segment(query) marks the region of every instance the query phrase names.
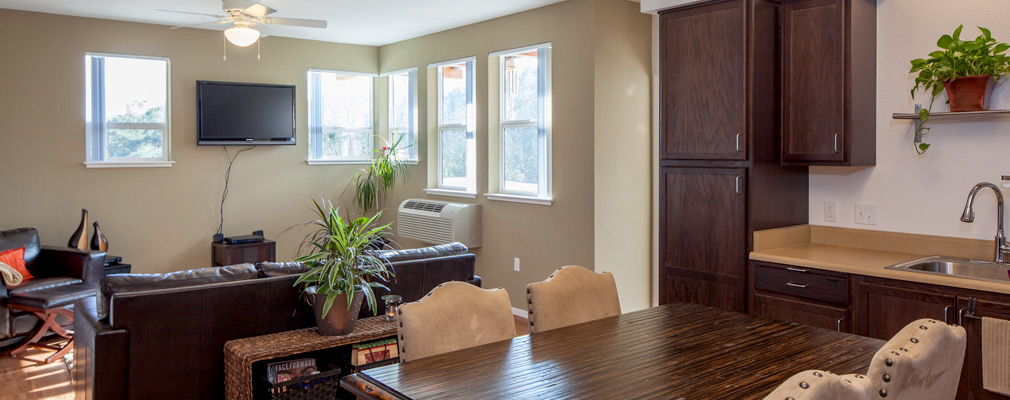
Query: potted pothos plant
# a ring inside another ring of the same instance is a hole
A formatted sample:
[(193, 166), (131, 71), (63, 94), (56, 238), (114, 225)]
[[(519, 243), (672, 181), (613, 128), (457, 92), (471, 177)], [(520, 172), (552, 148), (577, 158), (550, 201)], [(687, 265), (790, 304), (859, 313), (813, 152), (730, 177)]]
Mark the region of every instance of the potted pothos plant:
[[(912, 60), (910, 73), (917, 73), (911, 93), (914, 99), (917, 90), (924, 89), (930, 96), (929, 106), (918, 113), (921, 123), (916, 133), (925, 135), (930, 131), (926, 126), (935, 98), (946, 89), (951, 112), (988, 110), (993, 85), (1010, 72), (1010, 57), (1006, 53), (1010, 48), (1010, 44), (999, 42), (993, 38), (989, 29), (978, 27), (981, 34), (973, 40), (962, 40), (960, 36), (964, 25), (959, 25), (951, 35), (942, 35), (937, 42), (939, 49), (930, 53), (928, 58), (920, 58)], [(915, 149), (922, 155), (929, 147), (929, 143), (920, 143)]]
[(300, 262), (304, 262), (308, 269), (296, 280), (295, 285), (305, 284), (304, 293), (313, 306), (319, 334), (327, 336), (345, 335), (352, 332), (363, 302), (366, 301), (371, 310), (377, 310), (374, 288), (389, 289), (380, 282), (388, 281), (393, 275), (386, 262), (375, 256), (371, 250), (376, 243), (382, 243), (382, 237), (389, 233), (389, 224), (379, 226), (376, 222), (381, 217), (381, 211), (370, 217), (361, 217), (347, 221), (339, 215), (339, 210), (327, 201), (317, 201), (313, 199), (316, 215), (319, 219), (306, 223), (315, 226), (317, 230), (309, 234), (301, 244), (309, 253), (295, 259)]
[(413, 145), (403, 143), (405, 135), (398, 135), (394, 132), (393, 137), (397, 138), (392, 143), (386, 142), (387, 145), (376, 151), (377, 155), (371, 162), (367, 168), (359, 169), (356, 173), (352, 182), (354, 189), (353, 204), (357, 207), (366, 215), (380, 208), (388, 193), (399, 179), (406, 179), (407, 171), (406, 163), (397, 157), (398, 151)]

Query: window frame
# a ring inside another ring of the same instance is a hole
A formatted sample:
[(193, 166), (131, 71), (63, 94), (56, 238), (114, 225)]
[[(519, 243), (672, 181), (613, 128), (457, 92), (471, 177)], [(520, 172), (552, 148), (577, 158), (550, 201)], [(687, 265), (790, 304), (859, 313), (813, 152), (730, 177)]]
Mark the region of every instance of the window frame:
[[(308, 136), (307, 157), (307, 164), (312, 165), (343, 164), (368, 164), (374, 159), (375, 141), (375, 80), (377, 74), (337, 70), (315, 69), (309, 68), (306, 73), (307, 123)], [(367, 77), (371, 78), (369, 89), (369, 115), (367, 119), (371, 127), (330, 127), (322, 126), (322, 101), (321, 84), (314, 83), (313, 74), (331, 74)], [(369, 133), (369, 148), (365, 157), (351, 156), (322, 157), (322, 142), (324, 134), (332, 132), (337, 134), (346, 133)], [(314, 117), (318, 117), (319, 127), (314, 127)], [(318, 95), (320, 100), (313, 101), (313, 97)]]
[(394, 103), (395, 95), (393, 77), (406, 74), (408, 77), (408, 124), (406, 127), (405, 137), (406, 143), (401, 143), (401, 145), (411, 145), (407, 149), (407, 157), (399, 161), (411, 163), (419, 163), (418, 114), (417, 67), (413, 67), (383, 74), (387, 78), (388, 94), (388, 108), (387, 112), (388, 136), (389, 143), (392, 144), (396, 142), (397, 138), (392, 135), (399, 127), (393, 125), (395, 109)]
[[(444, 191), (451, 191), (467, 193), (476, 193), (476, 141), (475, 137), (476, 113), (475, 95), (476, 89), (476, 56), (469, 57), (435, 64), (437, 81), (436, 90), (436, 112), (437, 124), (436, 128), (437, 140), (437, 189)], [(443, 68), (465, 63), (466, 111), (466, 121), (461, 124), (449, 124), (443, 123)], [(463, 179), (466, 185), (460, 186), (445, 183), (442, 167), (443, 163), (442, 144), (443, 132), (449, 130), (460, 130), (464, 130), (466, 137), (466, 175)]]
[[(552, 106), (551, 83), (551, 63), (550, 56), (551, 42), (491, 53), (489, 56), (498, 58), (498, 144), (499, 148), (498, 161), (498, 193), (487, 196), (496, 200), (514, 201), (523, 198), (546, 200), (548, 205), (552, 199), (551, 174), (551, 110)], [(537, 118), (528, 120), (506, 120), (506, 73), (505, 57), (537, 50), (538, 69), (537, 74), (538, 81), (537, 86)], [(537, 128), (538, 164), (538, 180), (536, 192), (508, 188), (505, 176), (506, 149), (505, 142), (506, 130), (510, 128), (527, 128), (532, 127)]]
[[(93, 52), (85, 52), (85, 146), (86, 152), (84, 165), (89, 168), (132, 167), (171, 167), (174, 163), (171, 159), (171, 61), (169, 57)], [(108, 122), (105, 102), (106, 82), (104, 62), (108, 58), (113, 58), (164, 61), (165, 65), (166, 82), (165, 91), (165, 123), (136, 123)], [(107, 157), (108, 130), (127, 130), (125, 129), (144, 130), (161, 130), (162, 157), (156, 158)], [(96, 72), (96, 64), (102, 64)], [(96, 85), (102, 86), (96, 91)], [(95, 62), (96, 58), (103, 61)]]

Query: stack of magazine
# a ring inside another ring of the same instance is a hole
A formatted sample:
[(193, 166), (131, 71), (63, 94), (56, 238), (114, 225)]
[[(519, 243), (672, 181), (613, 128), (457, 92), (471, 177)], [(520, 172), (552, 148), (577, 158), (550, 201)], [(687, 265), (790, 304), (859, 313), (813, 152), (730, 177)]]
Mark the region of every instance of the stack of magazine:
[(267, 379), (272, 384), (276, 384), (319, 373), (315, 358), (300, 359), (271, 363), (267, 365)]

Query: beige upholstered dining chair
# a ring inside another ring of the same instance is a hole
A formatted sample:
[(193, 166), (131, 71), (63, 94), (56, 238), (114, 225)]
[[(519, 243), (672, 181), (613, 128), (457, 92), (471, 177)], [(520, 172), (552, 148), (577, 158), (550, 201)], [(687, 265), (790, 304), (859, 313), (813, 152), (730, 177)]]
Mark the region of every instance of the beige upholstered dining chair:
[(597, 273), (580, 266), (573, 265), (560, 268), (542, 282), (532, 283), (527, 286), (528, 312), (531, 334), (612, 316), (619, 315), (621, 311), (615, 279), (610, 272)]
[(441, 284), (417, 301), (398, 306), (399, 359), (404, 362), (512, 338), (516, 335), (515, 324), (508, 295), (504, 289), (483, 289), (468, 283), (454, 281)]
[(931, 319), (920, 319), (909, 324), (900, 331), (875, 354), (866, 375), (849, 375), (839, 376), (823, 371), (805, 371), (791, 377), (765, 398), (769, 400), (794, 399), (855, 399), (948, 400), (955, 399), (965, 352), (966, 333), (963, 327), (944, 324)]

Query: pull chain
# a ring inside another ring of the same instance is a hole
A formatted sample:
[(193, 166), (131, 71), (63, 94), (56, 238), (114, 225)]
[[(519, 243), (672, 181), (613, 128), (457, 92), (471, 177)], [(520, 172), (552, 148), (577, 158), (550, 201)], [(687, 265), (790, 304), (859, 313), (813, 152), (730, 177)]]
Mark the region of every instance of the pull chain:
[(227, 44), (226, 39), (224, 35), (222, 35), (223, 55), (223, 61), (226, 61), (227, 59)]
[(258, 39), (260, 40), (257, 40), (257, 60), (260, 60), (260, 52), (262, 39)]

